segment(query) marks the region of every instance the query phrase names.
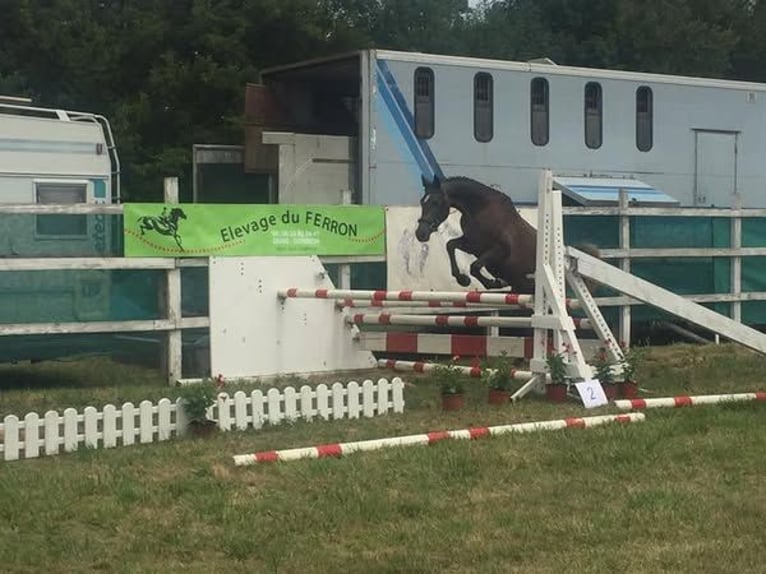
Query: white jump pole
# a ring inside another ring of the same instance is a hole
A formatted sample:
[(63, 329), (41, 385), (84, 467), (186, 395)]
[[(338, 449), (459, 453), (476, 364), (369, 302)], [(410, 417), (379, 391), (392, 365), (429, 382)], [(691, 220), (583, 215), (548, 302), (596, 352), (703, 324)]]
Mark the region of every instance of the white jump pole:
[[(392, 359), (378, 359), (378, 366), (382, 368), (391, 369), (397, 371), (412, 371), (422, 373), (431, 372), (437, 368), (444, 367), (444, 364), (419, 361), (407, 361)], [(452, 368), (470, 377), (477, 378), (481, 377), (482, 370), (479, 366), (474, 367), (455, 365)], [(510, 374), (511, 378), (515, 380), (529, 380), (533, 375), (531, 371), (527, 371), (511, 369)], [(496, 369), (487, 369), (488, 372), (494, 373)]]
[(650, 408), (659, 408), (668, 407), (673, 408), (717, 404), (729, 402), (738, 402), (761, 401), (766, 402), (766, 392), (753, 392), (751, 393), (723, 394), (711, 395), (681, 396), (660, 398), (640, 399), (618, 400), (614, 401), (615, 406), (621, 410), (640, 410)]
[(415, 308), (463, 309), (471, 308), (480, 311), (487, 311), (517, 309), (527, 309), (528, 305), (519, 305), (505, 304), (501, 305), (486, 303), (468, 303), (464, 301), (447, 302), (441, 301), (410, 301), (388, 300), (343, 299), (336, 301), (336, 306), (340, 308), (394, 308), (398, 307)]
[(306, 458), (313, 459), (331, 457), (340, 457), (356, 452), (377, 450), (390, 447), (419, 445), (423, 446), (450, 439), (474, 439), (511, 433), (524, 433), (548, 430), (557, 430), (569, 428), (590, 428), (615, 422), (623, 424), (644, 421), (646, 416), (642, 413), (630, 413), (626, 414), (571, 418), (528, 423), (521, 423), (488, 427), (479, 427), (448, 431), (440, 431), (421, 434), (344, 443), (337, 443), (285, 450), (274, 450), (233, 456), (235, 465), (240, 466), (269, 462), (288, 462)]
[(451, 302), (484, 303), (498, 305), (531, 306), (534, 298), (530, 295), (474, 291), (461, 292), (413, 291), (358, 290), (315, 289), (289, 288), (278, 290), (277, 294), (280, 299), (293, 298), (345, 299), (366, 299), (372, 301), (392, 300), (397, 301), (428, 301)]
[[(355, 314), (346, 318), (346, 322), (356, 324), (400, 325), (433, 326), (476, 327), (489, 327), (493, 326), (510, 328), (515, 327), (531, 327), (532, 317), (502, 317), (480, 316), (446, 315), (400, 315), (385, 313), (371, 313), (369, 314)], [(573, 319), (576, 327), (587, 329), (591, 327), (588, 319)]]

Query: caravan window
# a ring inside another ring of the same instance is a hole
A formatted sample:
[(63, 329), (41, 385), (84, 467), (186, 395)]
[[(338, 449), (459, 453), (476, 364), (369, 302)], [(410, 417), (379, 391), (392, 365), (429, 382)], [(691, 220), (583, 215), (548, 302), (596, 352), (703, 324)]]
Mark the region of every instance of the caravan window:
[(531, 83), (530, 107), (531, 119), (531, 139), (534, 145), (543, 146), (547, 144), (549, 139), (549, 90), (548, 81), (544, 78), (534, 78)]
[(653, 96), (651, 88), (644, 86), (637, 88), (636, 95), (636, 145), (639, 151), (650, 151), (653, 145)]
[[(36, 231), (39, 236), (72, 237), (82, 237), (87, 235), (87, 215), (37, 215), (36, 220)], [(36, 203), (41, 204), (66, 204), (85, 203), (87, 199), (87, 183), (60, 183), (36, 182)]]
[(423, 67), (415, 69), (414, 82), (414, 124), (415, 134), (418, 138), (429, 139), (434, 135), (435, 116), (434, 109), (435, 96), (434, 75), (432, 69)]
[(584, 104), (584, 113), (585, 143), (588, 148), (595, 149), (601, 147), (602, 143), (602, 92), (600, 84), (594, 82), (590, 82), (585, 85)]
[(491, 75), (487, 73), (477, 73), (474, 78), (474, 135), (476, 140), (480, 142), (490, 142), (493, 136), (493, 80)]

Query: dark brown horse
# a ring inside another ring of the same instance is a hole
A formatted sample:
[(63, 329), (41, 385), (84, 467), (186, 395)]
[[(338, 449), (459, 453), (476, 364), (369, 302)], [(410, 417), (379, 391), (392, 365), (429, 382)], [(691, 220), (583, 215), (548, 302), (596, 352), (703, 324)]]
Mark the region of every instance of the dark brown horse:
[[(505, 194), (474, 180), (463, 177), (453, 177), (442, 180), (435, 176), (433, 182), (423, 178), (425, 193), (421, 200), (421, 215), (415, 235), (420, 242), (427, 242), (431, 235), (448, 216), (451, 206), (461, 212), (460, 224), (464, 235), (446, 242), (452, 275), (461, 286), (468, 286), (471, 279), (459, 269), (455, 257), (455, 250), (460, 250), (476, 257), (470, 266), (470, 272), (487, 290), (510, 286), (514, 292), (534, 294), (534, 275), (536, 263), (536, 245), (537, 231), (519, 213), (510, 198)], [(494, 277), (488, 279), (482, 272), (483, 267)]]

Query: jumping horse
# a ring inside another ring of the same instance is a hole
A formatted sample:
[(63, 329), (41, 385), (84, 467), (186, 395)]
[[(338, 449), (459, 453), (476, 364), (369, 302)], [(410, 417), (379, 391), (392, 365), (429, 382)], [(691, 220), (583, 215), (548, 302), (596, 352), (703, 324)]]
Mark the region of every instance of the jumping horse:
[[(446, 244), (452, 275), (460, 286), (469, 286), (471, 279), (460, 270), (455, 259), (455, 250), (460, 250), (476, 257), (470, 266), (470, 275), (477, 279), (486, 289), (494, 289), (510, 286), (515, 293), (534, 294), (534, 275), (536, 263), (536, 247), (537, 231), (519, 213), (510, 197), (503, 193), (472, 179), (464, 177), (452, 177), (442, 180), (436, 175), (432, 181), (422, 178), (425, 193), (420, 201), (421, 213), (415, 235), (419, 242), (427, 242), (430, 237), (447, 218), (452, 207), (461, 213), (460, 224), (464, 235), (449, 240)], [(488, 278), (482, 272), (484, 268), (494, 277)]]
[(148, 231), (154, 230), (162, 235), (168, 236), (172, 236), (179, 248), (183, 251), (183, 247), (181, 243), (181, 238), (179, 232), (179, 219), (187, 219), (185, 212), (180, 208), (176, 207), (172, 208), (168, 214), (166, 207), (163, 208), (162, 214), (156, 217), (152, 216), (143, 216), (138, 219), (139, 227), (142, 236)]

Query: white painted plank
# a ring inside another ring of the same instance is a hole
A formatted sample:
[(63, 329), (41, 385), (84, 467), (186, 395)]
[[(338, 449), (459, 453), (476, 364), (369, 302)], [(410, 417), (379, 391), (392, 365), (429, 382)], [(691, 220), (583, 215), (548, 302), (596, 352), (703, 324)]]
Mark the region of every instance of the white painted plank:
[(41, 444), (40, 433), (41, 422), (38, 413), (31, 412), (24, 416), (24, 455), (26, 459), (39, 457)]
[(0, 259), (0, 271), (32, 271), (55, 270), (95, 270), (138, 269), (142, 270), (173, 269), (177, 267), (176, 260), (168, 258), (162, 258), (86, 257), (52, 258), (8, 258)]
[(20, 439), (19, 435), (20, 425), (18, 417), (14, 415), (7, 415), (4, 419), (3, 425), (4, 431), (4, 460), (9, 461), (14, 461), (19, 459), (20, 447)]
[(374, 416), (375, 412), (375, 398), (374, 394), (375, 390), (375, 386), (373, 380), (368, 379), (363, 382), (362, 389), (362, 400), (363, 416), (366, 418), (370, 418)]
[(399, 377), (395, 377), (392, 382), (392, 390), (393, 412), (396, 413), (403, 413), (405, 405), (404, 394), (404, 381)]
[(263, 427), (265, 420), (265, 398), (261, 390), (254, 390), (251, 394), (252, 424), (254, 429), (258, 430)]
[(347, 414), (349, 419), (356, 419), (360, 417), (361, 411), (360, 401), (361, 397), (361, 389), (358, 383), (353, 380), (346, 385), (347, 407)]
[(311, 421), (316, 413), (313, 404), (314, 393), (310, 386), (306, 385), (302, 385), (300, 391), (300, 412), (303, 419), (307, 421)]
[(59, 448), (62, 442), (60, 431), (62, 420), (57, 411), (50, 410), (45, 413), (44, 420), (44, 446), (46, 455), (55, 455), (59, 454)]
[(344, 386), (339, 382), (337, 382), (332, 385), (332, 416), (334, 420), (343, 419), (346, 411), (344, 402), (345, 394), (346, 394)]
[(626, 273), (589, 255), (570, 247), (566, 252), (577, 261), (577, 272), (621, 292), (711, 331), (718, 333), (731, 340), (762, 353), (766, 353), (766, 336), (758, 331), (699, 305), (689, 301), (680, 296), (637, 277)]
[(230, 431), (234, 422), (232, 419), (232, 406), (233, 402), (230, 396), (226, 393), (219, 393), (216, 400), (217, 408), (218, 428), (223, 431)]
[(117, 439), (118, 435), (117, 430), (117, 419), (118, 415), (116, 407), (111, 404), (106, 404), (103, 410), (103, 444), (104, 448), (113, 448), (117, 446)]
[(321, 384), (316, 387), (317, 403), (317, 412), (320, 417), (325, 420), (329, 420), (331, 412), (329, 405), (330, 393), (326, 384)]
[(129, 402), (122, 405), (122, 444), (127, 446), (135, 444), (135, 423), (136, 407), (130, 402)]
[[(0, 336), (36, 335), (80, 333), (85, 334), (124, 332), (168, 331), (176, 328), (174, 321), (164, 320), (107, 321), (46, 323), (0, 324)], [(209, 319), (205, 317), (194, 317), (181, 320), (182, 329), (203, 328), (209, 326)]]
[(248, 398), (245, 392), (241, 391), (237, 391), (233, 397), (234, 407), (234, 422), (237, 429), (241, 431), (248, 429), (248, 418), (247, 414)]
[(284, 415), (281, 408), (282, 396), (279, 390), (275, 388), (272, 388), (267, 391), (267, 419), (270, 425), (274, 425), (279, 424), (282, 420)]
[(84, 430), (84, 443), (87, 448), (98, 448), (98, 413), (95, 407), (88, 406), (83, 410)]
[(139, 407), (139, 435), (141, 443), (145, 444), (153, 442), (154, 431), (153, 414), (154, 406), (151, 401), (145, 400), (140, 402)]
[(64, 452), (70, 452), (78, 450), (78, 415), (76, 410), (72, 408), (65, 409), (63, 414), (64, 446)]
[(170, 400), (166, 398), (163, 398), (158, 401), (157, 410), (158, 408), (158, 441), (165, 441), (171, 438), (172, 433), (171, 416), (172, 404)]
[(286, 387), (284, 390), (284, 410), (286, 419), (291, 422), (295, 421), (298, 417), (297, 412), (298, 412), (297, 405), (297, 393), (293, 387)]
[(377, 387), (377, 414), (385, 414), (388, 412), (390, 403), (389, 394), (389, 383), (387, 379), (383, 378), (378, 380)]

